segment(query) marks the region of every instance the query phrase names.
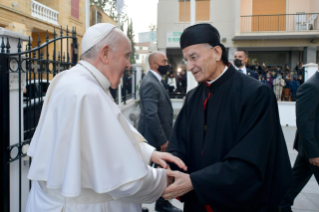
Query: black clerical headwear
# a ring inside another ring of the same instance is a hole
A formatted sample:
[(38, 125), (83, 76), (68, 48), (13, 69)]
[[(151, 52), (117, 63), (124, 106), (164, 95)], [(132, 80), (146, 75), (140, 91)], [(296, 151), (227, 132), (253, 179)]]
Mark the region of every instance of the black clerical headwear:
[(220, 46), (221, 47), (223, 52), (222, 56), (222, 60), (227, 66), (228, 62), (228, 59), (226, 53), (226, 51), (224, 45), (220, 43), (220, 36), (218, 30), (210, 24), (196, 24), (185, 29), (181, 36), (180, 41), (181, 50), (189, 46), (199, 44), (208, 44), (214, 47), (216, 46)]

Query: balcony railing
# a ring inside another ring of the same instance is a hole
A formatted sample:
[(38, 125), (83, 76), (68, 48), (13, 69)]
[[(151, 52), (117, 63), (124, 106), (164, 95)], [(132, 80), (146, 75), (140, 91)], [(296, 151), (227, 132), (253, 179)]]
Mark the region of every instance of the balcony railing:
[(241, 32), (249, 32), (272, 31), (302, 31), (319, 30), (319, 23), (318, 19), (319, 13), (304, 13), (300, 14), (289, 14), (267, 15), (259, 15), (245, 16), (241, 16)]
[(31, 14), (32, 16), (40, 19), (47, 22), (57, 25), (59, 25), (58, 22), (58, 16), (59, 12), (56, 11), (36, 1), (32, 0), (31, 7)]

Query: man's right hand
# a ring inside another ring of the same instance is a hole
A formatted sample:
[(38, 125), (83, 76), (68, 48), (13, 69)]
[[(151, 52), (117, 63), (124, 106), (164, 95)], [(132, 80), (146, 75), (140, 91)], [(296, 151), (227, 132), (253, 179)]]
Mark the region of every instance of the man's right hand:
[(317, 166), (319, 167), (319, 157), (315, 158), (310, 158), (309, 160), (312, 165)]
[(168, 142), (169, 144), (168, 140), (166, 143), (160, 146), (161, 150), (161, 152), (166, 152), (166, 150), (168, 146)]

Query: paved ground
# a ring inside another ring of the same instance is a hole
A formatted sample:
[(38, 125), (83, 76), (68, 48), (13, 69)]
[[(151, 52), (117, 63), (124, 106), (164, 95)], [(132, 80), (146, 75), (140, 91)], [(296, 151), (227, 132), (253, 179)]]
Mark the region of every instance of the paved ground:
[[(312, 177), (308, 183), (297, 197), (294, 204), (293, 209), (294, 212), (319, 212), (319, 187), (314, 177)], [(292, 166), (296, 158), (297, 154), (298, 153), (291, 148), (293, 148), (293, 144), (296, 128), (292, 127), (283, 127), (283, 130), (287, 145)], [(172, 203), (177, 207), (182, 209), (183, 208), (183, 204), (176, 200), (173, 200)], [(155, 212), (154, 208), (154, 204), (146, 204), (148, 205), (143, 205), (148, 208), (150, 212)]]

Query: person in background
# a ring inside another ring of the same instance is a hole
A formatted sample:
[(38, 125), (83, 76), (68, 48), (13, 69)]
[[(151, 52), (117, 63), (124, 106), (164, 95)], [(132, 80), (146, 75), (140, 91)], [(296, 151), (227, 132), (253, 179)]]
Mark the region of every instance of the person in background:
[(258, 74), (255, 72), (248, 69), (247, 69), (245, 65), (248, 60), (248, 52), (244, 50), (239, 50), (235, 52), (234, 57), (234, 64), (236, 69), (242, 73), (251, 77), (258, 80)]
[(282, 73), (279, 73), (277, 77), (273, 82), (273, 89), (276, 96), (277, 101), (281, 101), (281, 96), (283, 87), (285, 86), (285, 82), (283, 78), (282, 80)]
[(285, 88), (289, 88), (291, 91), (291, 80), (292, 82), (291, 74), (290, 73), (286, 75), (285, 79), (284, 79), (286, 84)]
[(304, 79), (305, 67), (304, 69), (303, 64), (301, 61), (298, 68), (297, 74), (301, 76), (301, 78), (302, 82), (300, 84), (302, 85), (304, 83)]
[(267, 80), (266, 76), (262, 76), (261, 78), (261, 82), (267, 85), (268, 85), (267, 81), (266, 78)]
[(291, 75), (292, 73), (292, 71), (288, 65), (286, 65), (285, 70), (286, 73)]
[(301, 75), (298, 76), (298, 81), (300, 85), (302, 85), (304, 81), (303, 78), (303, 76)]
[(248, 69), (252, 69), (250, 67), (250, 63), (248, 61), (246, 64), (246, 68)]
[(263, 65), (262, 70), (258, 71), (261, 72), (262, 75), (266, 77), (268, 70), (266, 69), (268, 69), (265, 63), (263, 63)]
[(319, 186), (319, 71), (315, 71), (317, 72), (299, 88), (297, 92), (296, 103), (296, 120), (297, 128), (294, 147), (298, 152), (298, 154), (293, 167), (294, 182), (284, 197), (281, 203), (281, 212), (292, 212), (291, 207), (293, 204), (296, 197), (308, 182), (313, 174)]
[(280, 71), (283, 72), (286, 70), (286, 65), (284, 65), (282, 66)]
[(262, 65), (262, 71), (265, 71), (267, 68), (266, 64), (264, 62)]
[(181, 73), (180, 73), (182, 80), (182, 93), (186, 93), (187, 87), (187, 72), (185, 67), (183, 67)]
[(258, 80), (261, 81), (262, 81), (262, 78), (263, 76), (261, 72), (259, 72), (258, 75)]
[[(149, 55), (149, 62), (151, 70), (148, 73), (144, 78), (141, 84), (140, 89), (141, 112), (138, 126), (138, 130), (145, 138), (151, 146), (155, 147), (158, 151), (165, 152), (168, 145), (172, 130), (173, 120), (173, 110), (170, 98), (162, 80), (164, 75), (166, 75), (170, 68), (167, 58), (163, 53), (155, 51)], [(181, 212), (181, 210), (175, 207), (169, 202), (160, 197), (156, 202), (155, 207), (155, 211), (166, 212)]]
[(259, 72), (257, 71), (261, 70), (261, 68), (258, 61), (255, 61), (255, 64), (253, 69), (255, 72)]
[(292, 96), (292, 101), (296, 101), (296, 95), (297, 91), (300, 86), (300, 84), (298, 80), (297, 81), (297, 77), (295, 74), (293, 77), (293, 81), (291, 83), (291, 90), (290, 92)]
[(299, 65), (300, 67), (301, 62), (298, 62), (295, 68), (295, 71), (298, 71), (299, 69)]
[(167, 82), (169, 93), (173, 93), (175, 90), (177, 86), (176, 85), (176, 81), (174, 73), (171, 72), (168, 77)]
[(266, 79), (268, 86), (271, 86), (269, 87), (273, 88), (273, 79), (271, 75), (271, 71), (268, 71), (267, 74)]
[(274, 78), (276, 78), (282, 70), (285, 70), (283, 69), (279, 66), (277, 66), (273, 71), (274, 74), (273, 75)]
[(141, 79), (143, 79), (145, 75), (145, 71), (143, 70), (142, 69)]

